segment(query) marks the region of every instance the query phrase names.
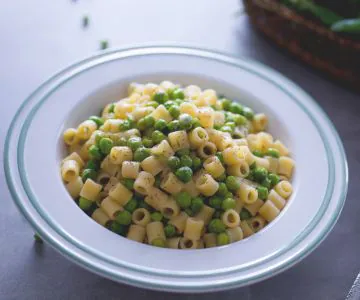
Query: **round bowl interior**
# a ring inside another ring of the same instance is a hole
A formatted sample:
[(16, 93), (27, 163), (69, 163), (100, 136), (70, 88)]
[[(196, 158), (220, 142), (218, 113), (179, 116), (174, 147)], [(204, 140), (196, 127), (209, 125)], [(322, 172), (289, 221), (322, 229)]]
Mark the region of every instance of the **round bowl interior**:
[[(289, 267), (304, 257), (319, 244), (333, 226), (341, 210), (346, 193), (347, 181), (346, 161), (341, 143), (329, 120), (309, 96), (291, 82), (275, 72), (259, 64), (206, 51), (184, 48), (150, 47), (116, 51), (94, 57), (71, 67), (53, 78), (31, 97), (18, 114), (10, 130), (6, 147), (6, 174), (10, 188), (18, 206), (37, 231), (52, 245), (63, 254), (91, 271), (115, 280), (138, 286), (176, 291), (190, 291), (195, 292), (223, 289), (248, 284), (268, 277)], [(100, 226), (80, 210), (68, 194), (60, 178), (59, 163), (66, 154), (61, 135), (66, 128), (76, 126), (91, 115), (98, 114), (107, 103), (116, 101), (124, 97), (130, 82), (159, 82), (169, 80), (183, 85), (196, 84), (203, 88), (214, 88), (218, 93), (249, 106), (258, 112), (265, 112), (269, 117), (269, 132), (288, 146), (296, 163), (296, 170), (292, 181), (294, 192), (281, 214), (260, 232), (244, 240), (222, 247), (188, 251), (152, 247), (123, 238)]]

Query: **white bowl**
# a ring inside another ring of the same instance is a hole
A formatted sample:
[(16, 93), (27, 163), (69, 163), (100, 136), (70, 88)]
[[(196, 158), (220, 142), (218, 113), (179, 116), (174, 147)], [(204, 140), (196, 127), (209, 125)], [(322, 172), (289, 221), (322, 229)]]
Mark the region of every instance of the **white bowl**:
[[(291, 81), (265, 66), (247, 59), (239, 59), (210, 51), (183, 47), (150, 46), (115, 50), (102, 53), (68, 67), (51, 78), (38, 88), (24, 103), (15, 116), (8, 133), (5, 150), (5, 169), (7, 181), (13, 197), (20, 210), (37, 232), (53, 247), (68, 258), (91, 271), (116, 281), (146, 288), (181, 292), (213, 291), (246, 285), (267, 278), (288, 268), (301, 260), (319, 245), (333, 227), (340, 214), (347, 193), (348, 175), (346, 159), (342, 144), (332, 124), (313, 99)], [(61, 135), (65, 128), (74, 126), (91, 115), (97, 114), (104, 105), (125, 95), (126, 87), (131, 81), (146, 82), (157, 82), (169, 80), (185, 84), (196, 84), (204, 88), (210, 87), (259, 111), (265, 112), (270, 118), (270, 132), (288, 145), (296, 162), (296, 170), (293, 182), (294, 193), (279, 217), (260, 232), (242, 241), (226, 246), (201, 250), (177, 250), (152, 247), (123, 238), (100, 226), (80, 210), (65, 190), (59, 174), (59, 163), (65, 153)]]

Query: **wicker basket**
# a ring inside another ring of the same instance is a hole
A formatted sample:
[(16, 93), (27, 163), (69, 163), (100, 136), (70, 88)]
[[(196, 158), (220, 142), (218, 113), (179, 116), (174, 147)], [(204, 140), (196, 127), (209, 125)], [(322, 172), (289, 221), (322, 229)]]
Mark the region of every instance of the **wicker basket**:
[(322, 71), (330, 75), (334, 78), (360, 91), (360, 41), (340, 36), (313, 20), (304, 17), (300, 15), (295, 11), (283, 5), (276, 0), (243, 0), (247, 12), (250, 17), (251, 21), (257, 28), (281, 47), (285, 48), (305, 62)]

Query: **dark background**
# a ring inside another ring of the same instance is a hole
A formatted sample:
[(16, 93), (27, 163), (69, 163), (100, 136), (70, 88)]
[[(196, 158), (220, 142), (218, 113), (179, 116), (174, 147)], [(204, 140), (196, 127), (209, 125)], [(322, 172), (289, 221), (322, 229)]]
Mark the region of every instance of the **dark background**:
[[(43, 81), (61, 68), (98, 50), (100, 40), (108, 38), (111, 48), (144, 42), (173, 42), (211, 48), (240, 56), (246, 56), (268, 65), (289, 77), (314, 97), (327, 113), (337, 128), (344, 143), (349, 165), (350, 177), (348, 197), (340, 219), (328, 238), (309, 256), (291, 269), (275, 277), (251, 286), (225, 292), (196, 295), (179, 295), (148, 291), (115, 283), (91, 273), (71, 263), (47, 245), (34, 244), (31, 229), (15, 207), (7, 189), (2, 168), (0, 172), (0, 299), (162, 299), (243, 299), (247, 300), (262, 299), (344, 299), (360, 267), (359, 219), (360, 207), (360, 96), (339, 86), (288, 56), (263, 38), (249, 24), (237, 0), (157, 1), (135, 0), (79, 0), (74, 2), (69, 0), (43, 0), (21, 1), (2, 1), (0, 8), (0, 120), (0, 151), (3, 152), (6, 131), (16, 110), (27, 95)], [(90, 23), (86, 31), (80, 26), (83, 14), (89, 15)]]

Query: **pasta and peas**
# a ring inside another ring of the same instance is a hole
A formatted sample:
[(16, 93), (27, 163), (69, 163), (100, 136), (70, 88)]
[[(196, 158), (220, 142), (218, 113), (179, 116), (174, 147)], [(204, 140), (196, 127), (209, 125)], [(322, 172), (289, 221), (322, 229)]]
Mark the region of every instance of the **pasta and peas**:
[(129, 87), (129, 93), (127, 97), (104, 107), (101, 116), (93, 116), (83, 122), (76, 128), (67, 129), (64, 133), (64, 140), (70, 154), (61, 162), (61, 175), (68, 191), (79, 207), (100, 224), (120, 235), (135, 241), (161, 247), (181, 249), (197, 249), (224, 245), (238, 241), (257, 232), (278, 216), (292, 193), (291, 179), (295, 163), (289, 156), (289, 151), (284, 144), (265, 131), (268, 123), (267, 116), (226, 98), (218, 97), (215, 91), (210, 89), (202, 90), (194, 84), (183, 88), (165, 80), (161, 85), (132, 83)]

